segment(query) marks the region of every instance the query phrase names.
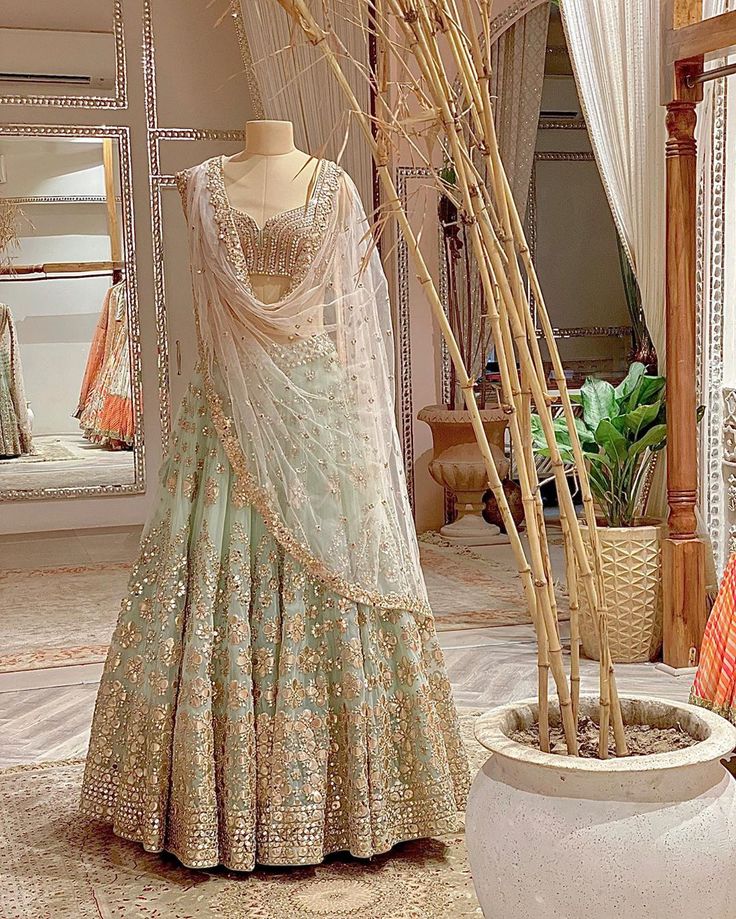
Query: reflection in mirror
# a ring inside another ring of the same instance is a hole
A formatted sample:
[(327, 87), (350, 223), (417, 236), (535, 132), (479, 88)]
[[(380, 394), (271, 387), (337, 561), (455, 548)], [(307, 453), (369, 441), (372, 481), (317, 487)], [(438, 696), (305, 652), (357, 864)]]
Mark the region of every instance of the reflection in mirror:
[(60, 3), (56, 0), (3, 0), (0, 27), (0, 101), (13, 102), (83, 98), (109, 101), (118, 105), (124, 104), (124, 84), (120, 6), (119, 0), (86, 0), (80, 3)]
[(0, 184), (5, 242), (0, 255), (0, 496), (15, 497), (50, 489), (130, 490), (136, 480), (136, 448), (140, 443), (131, 360), (132, 337), (136, 329), (127, 291), (118, 137), (82, 137), (0, 136)]

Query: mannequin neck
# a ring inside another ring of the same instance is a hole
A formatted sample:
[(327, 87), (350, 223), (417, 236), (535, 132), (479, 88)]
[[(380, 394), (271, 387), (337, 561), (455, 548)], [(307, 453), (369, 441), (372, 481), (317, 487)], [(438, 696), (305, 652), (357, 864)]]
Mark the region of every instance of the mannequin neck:
[(277, 121), (259, 120), (247, 122), (245, 132), (246, 136), (245, 153), (252, 156), (279, 156), (294, 153), (296, 149), (294, 144), (293, 127), (292, 123), (287, 121)]

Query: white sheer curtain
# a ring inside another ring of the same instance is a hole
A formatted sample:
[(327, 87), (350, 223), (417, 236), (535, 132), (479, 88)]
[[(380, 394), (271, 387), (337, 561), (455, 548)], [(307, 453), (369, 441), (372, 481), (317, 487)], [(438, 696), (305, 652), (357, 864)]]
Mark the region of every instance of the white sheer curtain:
[[(560, 4), (570, 55), (591, 141), (613, 215), (639, 284), (646, 323), (658, 354), (660, 372), (665, 373), (665, 143), (666, 139), (665, 112), (660, 103), (659, 70), (661, 29), (659, 0), (561, 0)], [(713, 86), (706, 84), (704, 102), (699, 106), (698, 135), (702, 199), (710, 201)], [(648, 503), (650, 511), (663, 516), (666, 512), (666, 488), (663, 464), (659, 467)], [(711, 233), (701, 233), (701, 249), (698, 256), (701, 273), (711, 270)], [(726, 9), (726, 0), (704, 0), (704, 16), (712, 16)], [(701, 314), (707, 310), (712, 288), (699, 290)], [(713, 566), (709, 564), (709, 580), (713, 580)]]
[(490, 90), (495, 98), (494, 117), (502, 160), (510, 182), (515, 201), (521, 215), (525, 214), (537, 135), (544, 75), (550, 4), (544, 3), (532, 10), (502, 34), (491, 48), (492, 81)]
[[(295, 35), (289, 18), (279, 4), (271, 1), (239, 0), (255, 79), (266, 118), (294, 122), (296, 144), (311, 154), (339, 161), (356, 183), (367, 210), (371, 210), (373, 178), (371, 153), (347, 107), (341, 89), (324, 61), (320, 50), (304, 42), (301, 35)], [(334, 0), (329, 5), (333, 14), (332, 27), (348, 53), (341, 62), (364, 111), (370, 111), (370, 92), (367, 78), (368, 44), (364, 28), (355, 20), (366, 13), (367, 5), (349, 0)], [(319, 3), (312, 5), (314, 15), (319, 15)]]
[(665, 121), (659, 98), (660, 28), (658, 0), (561, 0), (560, 7), (579, 94), (596, 159), (615, 222), (638, 281), (647, 325), (663, 369), (665, 353), (664, 295), (665, 289)]

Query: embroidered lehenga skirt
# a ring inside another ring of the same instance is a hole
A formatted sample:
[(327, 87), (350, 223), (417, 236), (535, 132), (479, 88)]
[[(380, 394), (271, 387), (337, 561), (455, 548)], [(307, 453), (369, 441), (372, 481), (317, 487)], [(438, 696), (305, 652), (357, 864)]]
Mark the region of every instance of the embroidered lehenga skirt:
[[(216, 430), (200, 376), (196, 375), (177, 417), (170, 453), (162, 468), (157, 508), (147, 526), (105, 667), (95, 713), (82, 797), (83, 814), (110, 823), (116, 833), (154, 851), (168, 850), (192, 868), (220, 865), (247, 872), (256, 865), (312, 864), (341, 849), (364, 858), (387, 850), (400, 841), (453, 831), (468, 788), (468, 772), (449, 686), (431, 615), (355, 602), (305, 568), (281, 534), (278, 540), (239, 482)], [(336, 361), (331, 345), (288, 370), (288, 378), (302, 388), (317, 387)]]
[(10, 309), (7, 305), (0, 303), (0, 458), (14, 457), (33, 452), (32, 438), (25, 396), (19, 349), (12, 315)]
[(121, 282), (108, 289), (89, 352), (76, 413), (84, 437), (93, 443), (116, 450), (133, 448), (135, 440), (135, 431), (130, 370), (129, 334), (125, 283)]

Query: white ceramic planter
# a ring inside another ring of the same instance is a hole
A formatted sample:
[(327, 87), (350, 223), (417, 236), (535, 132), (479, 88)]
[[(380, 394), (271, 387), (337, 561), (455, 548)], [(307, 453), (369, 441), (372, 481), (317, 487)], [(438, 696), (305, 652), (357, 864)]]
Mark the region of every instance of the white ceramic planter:
[[(498, 708), (479, 718), (476, 737), (492, 754), (473, 782), (467, 809), (466, 837), (475, 888), (486, 919), (712, 919), (736, 918), (736, 883), (732, 880), (736, 857), (736, 783), (720, 762), (736, 745), (736, 728), (719, 716), (688, 705), (643, 698), (622, 700), (625, 721), (666, 726), (678, 723), (700, 742), (687, 749), (664, 754), (608, 760), (582, 759), (546, 754), (508, 739), (509, 732), (536, 722), (536, 702), (517, 703)], [(580, 711), (597, 718), (597, 699), (582, 698)]]

